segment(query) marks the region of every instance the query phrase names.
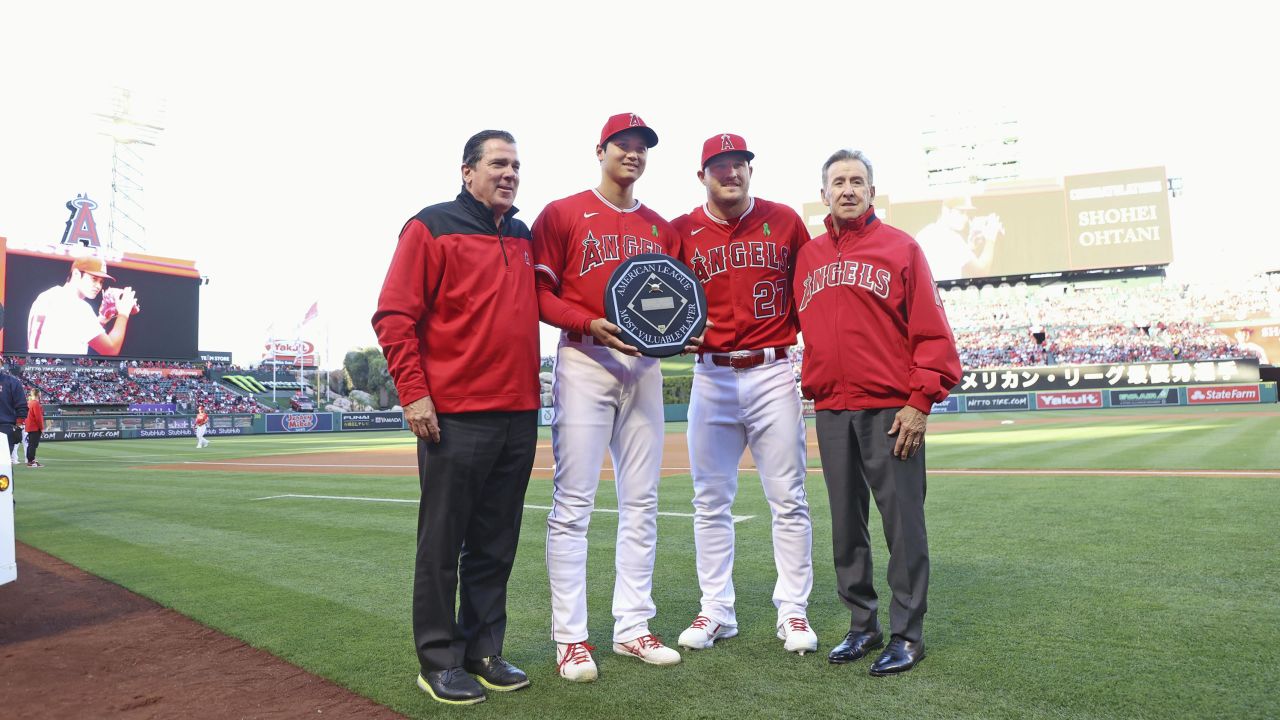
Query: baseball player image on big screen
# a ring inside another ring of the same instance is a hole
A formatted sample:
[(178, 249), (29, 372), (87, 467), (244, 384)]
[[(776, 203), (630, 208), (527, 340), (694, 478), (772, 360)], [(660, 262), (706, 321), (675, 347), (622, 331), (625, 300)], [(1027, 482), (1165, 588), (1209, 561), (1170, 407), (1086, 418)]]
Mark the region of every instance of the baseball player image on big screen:
[(9, 250), (6, 261), (5, 305), (7, 322), (3, 352), (16, 354), (87, 355), (145, 358), (196, 357), (198, 338), (200, 274), (189, 262), (157, 258), (134, 259), (127, 255), (119, 263), (96, 256), (75, 258), (42, 252)]
[(796, 254), (810, 236), (794, 209), (749, 195), (753, 155), (742, 136), (723, 132), (704, 141), (698, 178), (706, 188), (706, 202), (672, 223), (682, 236), (680, 260), (692, 268), (705, 290), (711, 327), (695, 362), (687, 433), (694, 489), (694, 532), (701, 607), (690, 626), (679, 635), (678, 645), (692, 649), (710, 648), (717, 639), (738, 635), (733, 579), (735, 533), (731, 511), (738, 485), (738, 464), (745, 448), (750, 448), (771, 510), (776, 580), (772, 599), (777, 610), (776, 631), (788, 652), (816, 652), (818, 640), (807, 619), (808, 600), (813, 584), (811, 519), (805, 490), (806, 438), (799, 391), (787, 349), (796, 343), (798, 325), (790, 295)]
[[(101, 355), (119, 355), (124, 343), (130, 317), (139, 310), (135, 292), (131, 287), (106, 289), (105, 284), (116, 279), (107, 272), (106, 260), (96, 257), (81, 257), (73, 261), (66, 283), (45, 290), (35, 299), (28, 314), (27, 333), (28, 352), (65, 355), (84, 355), (90, 346)], [(104, 296), (97, 312), (88, 304), (100, 295)]]
[(657, 537), (657, 497), (663, 440), (662, 382), (659, 361), (618, 340), (618, 327), (603, 317), (606, 282), (620, 262), (643, 252), (677, 256), (679, 235), (663, 218), (634, 199), (634, 185), (645, 170), (648, 150), (658, 143), (658, 135), (635, 114), (621, 114), (608, 118), (595, 149), (602, 176), (598, 187), (549, 203), (533, 224), (532, 233), (540, 318), (562, 330), (554, 373), (553, 451), (555, 460), (553, 507), (548, 517), (546, 556), (551, 587), (552, 629), (559, 675), (571, 681), (595, 681), (598, 671), (588, 643), (586, 583), (587, 534), (606, 450), (612, 455), (618, 512), (613, 604), (613, 651), (659, 666), (680, 663), (680, 653), (664, 645), (648, 627), (656, 611), (651, 589)]

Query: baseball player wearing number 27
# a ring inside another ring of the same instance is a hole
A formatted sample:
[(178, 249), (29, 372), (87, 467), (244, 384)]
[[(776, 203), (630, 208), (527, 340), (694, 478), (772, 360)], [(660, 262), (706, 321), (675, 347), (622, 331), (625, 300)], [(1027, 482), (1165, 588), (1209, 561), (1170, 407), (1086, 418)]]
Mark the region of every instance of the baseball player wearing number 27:
[(617, 337), (619, 328), (603, 316), (606, 282), (621, 261), (645, 252), (678, 256), (679, 236), (666, 221), (634, 198), (634, 186), (645, 170), (648, 150), (657, 144), (658, 135), (633, 113), (608, 118), (595, 149), (602, 170), (599, 187), (550, 203), (533, 224), (532, 237), (541, 320), (562, 329), (554, 375), (553, 453), (555, 460), (553, 507), (548, 517), (546, 555), (551, 589), (552, 629), (559, 675), (577, 683), (595, 680), (599, 672), (588, 643), (586, 587), (587, 534), (606, 450), (613, 457), (618, 513), (615, 565), (613, 651), (659, 666), (680, 663), (680, 653), (662, 643), (647, 624), (657, 614), (651, 590), (657, 538), (657, 500), (663, 439), (662, 379), (657, 358), (645, 357)]
[(802, 653), (816, 651), (818, 640), (807, 619), (808, 598), (813, 585), (811, 520), (805, 490), (806, 461), (805, 426), (788, 347), (796, 343), (797, 322), (790, 296), (795, 257), (810, 236), (794, 209), (749, 195), (754, 156), (741, 136), (723, 132), (705, 141), (698, 178), (706, 188), (706, 203), (672, 222), (682, 236), (681, 259), (694, 270), (706, 294), (711, 327), (695, 363), (688, 426), (688, 442), (694, 489), (694, 531), (698, 580), (702, 594), (700, 611), (677, 641), (683, 647), (702, 650), (738, 633), (733, 579), (735, 533), (731, 511), (738, 487), (738, 465), (745, 448), (750, 448), (771, 511), (773, 548), (777, 579), (773, 590), (777, 633), (787, 651)]

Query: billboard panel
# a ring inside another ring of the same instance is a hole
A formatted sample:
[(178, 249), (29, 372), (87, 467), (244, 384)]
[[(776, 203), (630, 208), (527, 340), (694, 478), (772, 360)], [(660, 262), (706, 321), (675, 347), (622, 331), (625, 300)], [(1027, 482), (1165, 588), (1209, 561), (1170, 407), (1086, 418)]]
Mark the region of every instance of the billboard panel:
[(1066, 205), (1070, 235), (1068, 244), (1071, 256), (1068, 270), (1168, 264), (1172, 259), (1168, 199), (1164, 167), (1141, 169), (1065, 177)]
[[(112, 355), (135, 357), (193, 358), (197, 351), (200, 276), (191, 263), (127, 254), (101, 258), (96, 270), (111, 279), (73, 269), (72, 247), (50, 252), (7, 250), (5, 260), (3, 353), (63, 355)], [(130, 316), (126, 327), (116, 332), (121, 319), (106, 317), (102, 309), (107, 289), (131, 288), (138, 301), (138, 312)], [(102, 289), (94, 287), (93, 277), (103, 281)]]
[[(1165, 168), (1154, 167), (1065, 177), (1060, 187), (951, 196), (927, 201), (893, 202), (883, 193), (874, 199), (878, 214), (885, 222), (912, 235), (924, 251), (937, 281), (1168, 264), (1173, 260)], [(804, 204), (806, 222), (812, 234), (822, 233), (826, 208), (817, 202)]]
[(1063, 269), (1071, 263), (1065, 240), (1067, 227), (1062, 192), (1057, 190), (1019, 194), (959, 197), (923, 202), (895, 203), (885, 208), (886, 222), (912, 235), (924, 250), (935, 279), (942, 280), (1037, 273), (1050, 269)]

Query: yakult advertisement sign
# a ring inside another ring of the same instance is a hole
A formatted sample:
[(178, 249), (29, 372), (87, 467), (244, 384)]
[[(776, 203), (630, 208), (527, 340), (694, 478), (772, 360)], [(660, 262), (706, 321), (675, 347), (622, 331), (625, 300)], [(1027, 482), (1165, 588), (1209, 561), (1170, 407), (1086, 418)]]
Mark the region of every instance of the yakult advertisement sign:
[(1036, 407), (1041, 410), (1052, 409), (1065, 409), (1098, 408), (1103, 407), (1102, 392), (1097, 390), (1086, 390), (1084, 391), (1037, 393), (1036, 398)]
[(315, 347), (311, 342), (303, 340), (275, 340), (265, 343), (263, 361), (269, 363), (274, 362), (280, 364), (295, 365), (299, 364), (305, 367), (314, 367), (316, 363)]

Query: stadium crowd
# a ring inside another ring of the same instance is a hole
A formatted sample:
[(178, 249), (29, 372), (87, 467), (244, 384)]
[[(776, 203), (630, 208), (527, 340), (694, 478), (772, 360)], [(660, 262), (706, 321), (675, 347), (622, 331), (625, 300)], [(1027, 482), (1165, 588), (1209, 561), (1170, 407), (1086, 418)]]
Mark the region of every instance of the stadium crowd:
[(968, 369), (1016, 366), (1119, 363), (1157, 361), (1193, 361), (1260, 356), (1257, 350), (1216, 329), (1211, 323), (1238, 320), (1265, 315), (1280, 316), (1280, 287), (1273, 276), (1262, 275), (1240, 285), (1221, 287), (1164, 282), (1056, 285), (953, 288), (942, 295), (958, 343), (963, 366)]
[(198, 365), (187, 362), (155, 361), (99, 361), (92, 358), (28, 358), (17, 356), (6, 360), (10, 370), (29, 388), (39, 389), (48, 405), (150, 405), (167, 412), (194, 412), (195, 408), (203, 404), (210, 413), (253, 413), (271, 411), (251, 397), (243, 395), (204, 377), (130, 374), (129, 369), (199, 369)]

